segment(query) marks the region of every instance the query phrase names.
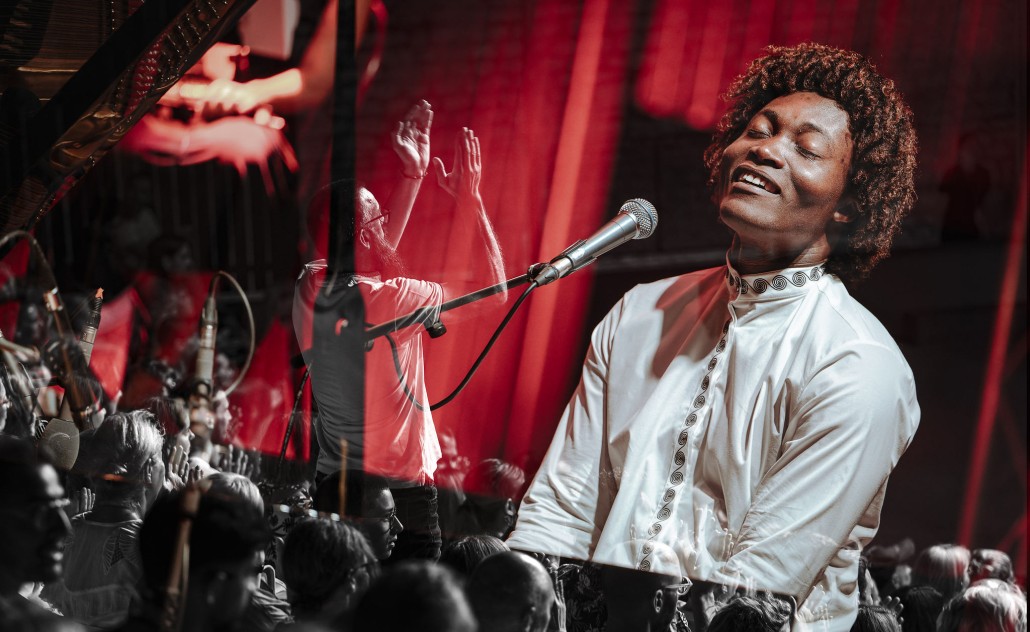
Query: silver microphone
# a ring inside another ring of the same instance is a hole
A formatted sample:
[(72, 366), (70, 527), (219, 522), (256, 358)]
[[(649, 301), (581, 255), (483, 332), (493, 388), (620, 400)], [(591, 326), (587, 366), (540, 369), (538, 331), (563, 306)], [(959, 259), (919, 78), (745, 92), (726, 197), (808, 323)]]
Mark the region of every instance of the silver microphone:
[(617, 215), (587, 239), (578, 241), (554, 258), (537, 273), (534, 280), (540, 287), (570, 274), (593, 262), (602, 255), (631, 239), (643, 239), (649, 237), (654, 231), (658, 222), (657, 212), (654, 206), (646, 200), (637, 198), (626, 201), (621, 207)]

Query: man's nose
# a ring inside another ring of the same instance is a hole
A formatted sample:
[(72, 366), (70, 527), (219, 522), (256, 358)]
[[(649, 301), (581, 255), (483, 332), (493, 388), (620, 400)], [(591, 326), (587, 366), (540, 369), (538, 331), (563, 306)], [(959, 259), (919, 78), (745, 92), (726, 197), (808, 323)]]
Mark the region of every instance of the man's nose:
[(782, 138), (776, 136), (772, 136), (767, 138), (758, 139), (752, 145), (749, 151), (749, 157), (757, 164), (765, 164), (780, 168), (783, 164), (783, 155)]

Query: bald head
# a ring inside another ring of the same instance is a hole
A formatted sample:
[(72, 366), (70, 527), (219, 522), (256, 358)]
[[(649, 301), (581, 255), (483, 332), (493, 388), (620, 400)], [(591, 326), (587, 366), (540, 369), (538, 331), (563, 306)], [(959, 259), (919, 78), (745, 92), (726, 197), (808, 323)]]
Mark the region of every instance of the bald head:
[(486, 558), (474, 569), (467, 586), (468, 597), (481, 630), (490, 630), (500, 632), (544, 632), (547, 628), (554, 596), (551, 580), (543, 566), (536, 560), (524, 554), (513, 552), (502, 552)]

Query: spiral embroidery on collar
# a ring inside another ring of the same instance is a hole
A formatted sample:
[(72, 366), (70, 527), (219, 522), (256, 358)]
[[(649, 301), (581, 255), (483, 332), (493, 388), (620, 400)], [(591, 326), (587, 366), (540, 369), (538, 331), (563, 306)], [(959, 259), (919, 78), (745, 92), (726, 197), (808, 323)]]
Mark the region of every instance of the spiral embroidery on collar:
[(733, 274), (728, 267), (726, 273), (727, 282), (732, 287), (737, 287), (740, 295), (745, 295), (749, 293), (762, 294), (771, 289), (778, 291), (785, 289), (790, 285), (801, 287), (810, 281), (813, 282), (817, 281), (825, 274), (823, 265), (819, 265), (807, 271), (803, 270), (798, 270), (788, 276), (778, 274), (769, 279), (762, 277), (758, 277), (753, 282)]
[(718, 363), (719, 357), (726, 347), (728, 330), (731, 322), (727, 320), (722, 331), (722, 335), (706, 368), (706, 372), (699, 386), (698, 392), (691, 403), (691, 409), (684, 420), (684, 426), (677, 438), (677, 446), (673, 458), (673, 467), (668, 480), (668, 486), (662, 496), (661, 504), (656, 515), (656, 519), (648, 529), (648, 538), (642, 548), (642, 558), (638, 566), (639, 570), (648, 571), (651, 567), (651, 555), (654, 550), (654, 542), (664, 526), (661, 524), (671, 516), (678, 487), (683, 484), (686, 459), (684, 450), (689, 438), (689, 429), (696, 424), (700, 412), (707, 400), (707, 393), (711, 383), (711, 376)]

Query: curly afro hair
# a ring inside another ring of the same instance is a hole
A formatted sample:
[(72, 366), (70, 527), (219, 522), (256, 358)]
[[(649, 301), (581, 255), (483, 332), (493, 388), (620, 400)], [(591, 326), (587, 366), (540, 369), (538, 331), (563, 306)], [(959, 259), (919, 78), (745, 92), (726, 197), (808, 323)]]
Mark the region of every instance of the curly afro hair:
[(881, 76), (870, 61), (857, 53), (819, 44), (807, 43), (789, 47), (769, 46), (766, 56), (754, 60), (746, 72), (735, 80), (724, 96), (732, 105), (722, 118), (704, 157), (709, 173), (709, 186), (714, 190), (718, 177), (720, 160), (725, 149), (743, 133), (750, 120), (767, 104), (776, 98), (798, 92), (812, 92), (836, 102), (848, 116), (853, 143), (853, 152), (846, 193), (856, 201), (854, 218), (844, 228), (829, 257), (826, 270), (846, 281), (859, 281), (882, 259), (888, 255), (893, 238), (898, 233), (904, 216), (916, 202), (914, 175), (916, 167), (917, 140), (913, 125), (913, 115), (892, 81)]

